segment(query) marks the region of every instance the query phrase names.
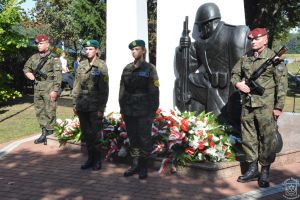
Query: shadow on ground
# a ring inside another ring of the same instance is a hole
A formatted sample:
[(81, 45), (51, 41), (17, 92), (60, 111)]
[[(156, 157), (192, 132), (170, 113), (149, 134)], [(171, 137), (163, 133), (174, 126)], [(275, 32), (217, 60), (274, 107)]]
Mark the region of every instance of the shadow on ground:
[[(83, 171), (79, 169), (81, 163), (84, 159), (80, 150), (69, 150), (59, 149), (56, 153), (48, 154), (29, 151), (25, 149), (8, 155), (1, 160), (0, 165), (0, 193), (1, 199), (78, 199), (99, 199), (103, 200), (118, 199), (128, 200), (139, 199), (212, 199), (220, 199), (227, 196), (221, 190), (233, 190), (233, 191), (237, 189), (227, 182), (219, 180), (215, 177), (210, 180), (204, 180), (185, 177), (180, 177), (176, 175), (159, 176), (155, 170), (150, 170), (149, 177), (146, 181), (142, 181), (135, 177), (124, 178), (123, 173), (128, 167), (128, 165), (122, 164), (116, 164), (105, 161), (102, 171)], [(279, 171), (272, 171), (271, 174), (278, 177), (283, 174), (286, 178), (295, 177), (295, 175)], [(274, 182), (281, 182), (274, 178)], [(255, 185), (252, 190), (258, 189)]]

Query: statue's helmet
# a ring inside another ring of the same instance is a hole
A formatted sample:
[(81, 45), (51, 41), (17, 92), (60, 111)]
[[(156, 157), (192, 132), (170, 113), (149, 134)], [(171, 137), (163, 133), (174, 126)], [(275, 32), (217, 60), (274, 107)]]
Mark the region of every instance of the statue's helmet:
[(213, 3), (205, 3), (199, 7), (197, 11), (195, 20), (195, 24), (199, 25), (208, 21), (215, 19), (221, 19), (221, 16), (220, 11), (217, 5)]

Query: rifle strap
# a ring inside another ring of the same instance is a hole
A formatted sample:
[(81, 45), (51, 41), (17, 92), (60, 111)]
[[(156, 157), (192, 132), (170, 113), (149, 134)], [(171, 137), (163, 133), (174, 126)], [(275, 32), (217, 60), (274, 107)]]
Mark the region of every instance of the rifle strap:
[(41, 70), (47, 61), (48, 59), (49, 54), (50, 56), (50, 53), (44, 57), (40, 58), (40, 60), (38, 64), (37, 63), (37, 67), (35, 71), (36, 72)]

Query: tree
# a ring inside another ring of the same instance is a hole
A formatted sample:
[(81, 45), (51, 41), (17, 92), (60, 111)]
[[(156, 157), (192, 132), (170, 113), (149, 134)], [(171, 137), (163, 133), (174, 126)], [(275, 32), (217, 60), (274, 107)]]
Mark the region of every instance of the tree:
[(12, 98), (20, 97), (21, 95), (20, 93), (11, 87), (13, 80), (12, 76), (5, 71), (10, 66), (2, 66), (5, 59), (4, 53), (8, 53), (8, 52), (12, 53), (17, 49), (15, 48), (20, 48), (26, 46), (27, 42), (26, 38), (19, 33), (16, 28), (16, 25), (21, 22), (22, 18), (22, 10), (20, 4), (25, 1), (11, 0), (0, 0), (1, 9), (0, 14), (0, 60), (1, 64), (0, 73), (0, 103), (5, 102)]
[(20, 23), (22, 19), (22, 10), (20, 6), (20, 4), (25, 1), (24, 0), (20, 1), (16, 0), (0, 0), (1, 9), (0, 18), (0, 61), (3, 61), (3, 52), (6, 51), (12, 51), (16, 48), (19, 48), (23, 46), (26, 46), (27, 42), (26, 38), (20, 34), (19, 33), (16, 28), (16, 25)]
[(288, 35), (290, 29), (295, 27), (300, 26), (300, 4), (299, 0), (244, 0), (246, 20), (246, 24), (252, 29), (258, 27), (266, 27), (269, 31), (269, 46), (272, 47), (274, 39), (285, 39)]
[(55, 44), (59, 44), (62, 40), (68, 48), (72, 48), (76, 52), (78, 51), (81, 45), (81, 40), (92, 38), (97, 39), (103, 41), (102, 46), (104, 46), (105, 37), (106, 21), (106, 5), (103, 1), (75, 0), (36, 0), (36, 6), (32, 13), (34, 21), (33, 23), (38, 23), (41, 31), (49, 35), (53, 40)]
[(148, 13), (148, 29), (149, 47), (149, 59), (151, 63), (156, 64), (156, 46), (157, 38), (156, 40), (157, 34), (156, 36), (157, 30), (157, 0), (149, 0), (147, 1)]

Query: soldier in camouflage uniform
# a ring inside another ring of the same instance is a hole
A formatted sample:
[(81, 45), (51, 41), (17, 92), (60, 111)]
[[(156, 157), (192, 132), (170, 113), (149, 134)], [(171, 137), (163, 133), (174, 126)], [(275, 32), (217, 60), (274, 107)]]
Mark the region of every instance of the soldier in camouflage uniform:
[(101, 154), (100, 139), (102, 126), (102, 122), (103, 116), (108, 98), (109, 89), (108, 82), (108, 70), (106, 65), (104, 61), (100, 59), (97, 55), (99, 52), (99, 42), (96, 40), (88, 40), (85, 45), (87, 59), (81, 62), (80, 63), (77, 70), (73, 90), (73, 97), (74, 113), (79, 116), (80, 123), (80, 127), (85, 141), (88, 154), (88, 158), (86, 162), (81, 166), (81, 169), (86, 169), (91, 168), (94, 170), (101, 170)]
[(131, 176), (138, 173), (141, 180), (147, 178), (147, 163), (149, 155), (152, 150), (151, 133), (153, 118), (159, 105), (159, 82), (157, 72), (155, 66), (145, 61), (145, 53), (146, 55), (145, 42), (142, 40), (135, 40), (129, 44), (129, 48), (132, 52), (134, 62), (128, 64), (124, 69), (121, 78), (119, 96), (120, 111), (124, 119), (130, 142), (130, 153), (133, 160), (132, 163), (131, 168), (127, 170), (124, 174), (125, 177)]
[(35, 144), (42, 143), (47, 144), (47, 135), (53, 134), (54, 126), (56, 122), (57, 93), (60, 87), (62, 78), (61, 70), (61, 66), (56, 55), (55, 55), (49, 51), (49, 39), (47, 35), (41, 34), (35, 37), (35, 42), (37, 43), (39, 52), (30, 57), (25, 64), (23, 71), (26, 77), (34, 82), (34, 101), (36, 116), (42, 130), (42, 133), (40, 137), (34, 141)]
[[(275, 136), (276, 120), (282, 113), (284, 105), (287, 86), (287, 70), (285, 66), (282, 62), (273, 62), (274, 64), (269, 65), (267, 68), (255, 82), (263, 87), (265, 90), (262, 95), (253, 94), (249, 87), (245, 83), (245, 82), (257, 68), (261, 66), (266, 60), (274, 56), (274, 52), (270, 49), (266, 47), (268, 39), (266, 28), (257, 28), (249, 32), (248, 36), (251, 41), (252, 50), (242, 57), (233, 68), (231, 82), (237, 89), (243, 93), (242, 112), (241, 118), (243, 149), (246, 155), (246, 161), (250, 167), (243, 175), (238, 178), (237, 182), (246, 182), (258, 179), (258, 185), (261, 187), (269, 187), (269, 171), (271, 163), (275, 161)], [(261, 168), (261, 175), (258, 171), (258, 161), (262, 167)]]

